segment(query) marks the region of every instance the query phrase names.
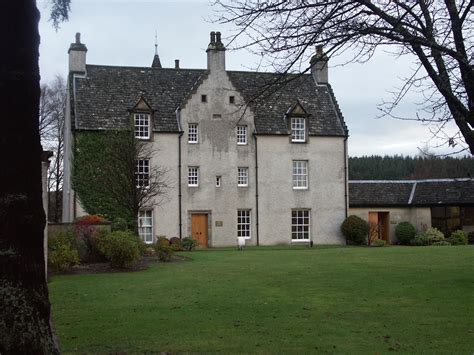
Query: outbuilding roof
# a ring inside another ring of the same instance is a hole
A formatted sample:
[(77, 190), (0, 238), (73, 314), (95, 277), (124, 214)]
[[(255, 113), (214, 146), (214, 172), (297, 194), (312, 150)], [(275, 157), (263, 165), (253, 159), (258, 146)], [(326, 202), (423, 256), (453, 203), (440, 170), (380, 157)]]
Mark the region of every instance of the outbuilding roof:
[(470, 178), (461, 178), (459, 179), (439, 179), (417, 180), (383, 181), (371, 181), (365, 180), (353, 181), (349, 181), (349, 203), (350, 207), (391, 207), (455, 205), (474, 205), (474, 179)]
[[(129, 112), (141, 97), (154, 109), (153, 130), (159, 132), (180, 132), (176, 116), (176, 110), (208, 74), (208, 70), (190, 69), (180, 69), (86, 65), (86, 76), (74, 76), (71, 81), (73, 83), (72, 98), (74, 106), (74, 114), (75, 129), (84, 130), (100, 130), (125, 128), (129, 121)], [(298, 102), (308, 114), (307, 118), (309, 135), (345, 136), (347, 132), (343, 118), (330, 85), (316, 85), (311, 75), (288, 74), (282, 79), (280, 74), (233, 71), (226, 71), (233, 84), (241, 93), (254, 112), (255, 126), (258, 134), (290, 134), (289, 127), (285, 113)], [(261, 90), (268, 87), (269, 83), (278, 83), (260, 95)]]

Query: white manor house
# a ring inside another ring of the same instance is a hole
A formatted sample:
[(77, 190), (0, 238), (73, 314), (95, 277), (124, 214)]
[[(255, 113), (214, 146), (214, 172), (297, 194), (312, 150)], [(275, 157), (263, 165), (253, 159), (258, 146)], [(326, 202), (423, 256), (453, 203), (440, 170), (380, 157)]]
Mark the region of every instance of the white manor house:
[[(227, 71), (225, 65), (225, 49), (219, 32), (212, 32), (207, 50), (207, 69), (183, 69), (176, 60), (174, 67), (163, 68), (156, 53), (151, 67), (129, 67), (86, 64), (86, 48), (78, 34), (69, 49), (69, 73), (65, 144), (65, 169), (63, 201), (63, 222), (69, 222), (86, 213), (71, 186), (71, 167), (75, 152), (73, 146), (74, 137), (82, 132), (125, 127), (131, 119), (135, 125), (135, 138), (148, 142), (158, 154), (139, 161), (140, 173), (146, 176), (151, 166), (165, 167), (173, 184), (166, 203), (141, 210), (138, 217), (140, 236), (148, 243), (152, 243), (158, 235), (186, 237), (191, 236), (199, 241), (200, 245), (212, 247), (236, 245), (237, 236), (245, 237), (248, 245), (266, 245), (299, 243), (332, 244), (346, 243), (339, 229), (348, 212), (347, 140), (348, 131), (328, 79), (327, 58), (320, 47), (311, 59), (311, 74), (286, 74), (282, 85), (282, 74), (245, 71)], [(263, 89), (271, 87), (262, 95)]]

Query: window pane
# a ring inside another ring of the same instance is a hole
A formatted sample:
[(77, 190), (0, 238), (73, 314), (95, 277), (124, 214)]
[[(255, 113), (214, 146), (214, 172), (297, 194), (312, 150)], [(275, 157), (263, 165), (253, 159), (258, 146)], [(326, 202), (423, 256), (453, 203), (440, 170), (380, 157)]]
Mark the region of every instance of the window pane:
[(135, 177), (136, 187), (138, 188), (149, 187), (149, 183), (150, 165), (149, 159), (140, 159), (136, 161), (135, 170)]
[(247, 126), (237, 126), (237, 144), (241, 144), (242, 145), (247, 144)]
[(134, 117), (135, 137), (140, 139), (149, 138), (150, 114), (141, 114), (135, 113)]
[(188, 170), (188, 186), (198, 186), (199, 182), (199, 168), (197, 167), (189, 167)]
[(190, 123), (188, 126), (188, 143), (198, 143), (198, 124)]
[(238, 168), (238, 186), (248, 186), (248, 168), (246, 167), (240, 167), (242, 168)]
[(138, 219), (139, 233), (140, 238), (146, 243), (151, 244), (149, 243), (153, 243), (153, 227), (152, 210), (140, 210), (139, 213)]
[(292, 240), (310, 240), (310, 210), (292, 210)]
[(237, 236), (240, 237), (251, 238), (251, 211), (249, 210), (238, 210), (237, 213)]
[(305, 140), (305, 118), (293, 117), (291, 119), (291, 123), (292, 141), (297, 142), (304, 142)]

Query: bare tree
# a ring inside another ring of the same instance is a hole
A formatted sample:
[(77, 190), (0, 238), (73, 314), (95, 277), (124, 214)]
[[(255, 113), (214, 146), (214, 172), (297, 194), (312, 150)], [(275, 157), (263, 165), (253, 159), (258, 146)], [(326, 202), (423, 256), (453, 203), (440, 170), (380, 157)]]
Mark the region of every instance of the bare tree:
[(106, 154), (110, 163), (104, 166), (103, 173), (104, 183), (111, 199), (125, 210), (129, 216), (128, 220), (133, 222), (135, 231), (138, 232), (136, 220), (140, 210), (144, 208), (151, 208), (162, 203), (167, 199), (167, 192), (171, 184), (167, 175), (168, 169), (152, 163), (151, 158), (160, 154), (149, 142), (139, 140), (134, 137), (133, 131), (128, 131), (113, 135), (108, 141)]
[[(444, 144), (474, 153), (474, 47), (473, 1), (461, 0), (380, 1), (360, 0), (340, 0), (336, 1), (308, 0), (287, 1), (279, 0), (239, 0), (233, 1), (217, 0), (218, 14), (217, 21), (236, 24), (238, 30), (231, 42), (245, 33), (245, 43), (234, 46), (252, 49), (268, 57), (270, 63), (276, 64), (279, 71), (286, 72), (301, 68), (307, 61), (314, 45), (324, 45), (327, 56), (352, 55), (347, 62), (364, 62), (370, 59), (379, 46), (389, 46), (397, 56), (414, 55), (417, 66), (395, 94), (392, 102), (381, 105), (383, 113), (402, 119), (415, 120), (436, 124), (432, 134), (444, 138)], [(415, 117), (398, 117), (392, 112), (410, 90), (418, 90), (425, 96), (423, 105)], [(461, 134), (448, 135), (444, 129), (449, 121), (454, 121)]]
[(63, 179), (63, 157), (64, 141), (63, 137), (66, 102), (66, 84), (63, 76), (57, 75), (53, 81), (49, 84), (41, 85), (40, 107), (39, 124), (41, 141), (44, 149), (52, 151), (53, 155), (48, 172), (48, 192), (54, 192), (54, 198), (50, 209), (52, 213), (49, 214), (54, 221), (60, 221), (61, 201), (61, 194)]

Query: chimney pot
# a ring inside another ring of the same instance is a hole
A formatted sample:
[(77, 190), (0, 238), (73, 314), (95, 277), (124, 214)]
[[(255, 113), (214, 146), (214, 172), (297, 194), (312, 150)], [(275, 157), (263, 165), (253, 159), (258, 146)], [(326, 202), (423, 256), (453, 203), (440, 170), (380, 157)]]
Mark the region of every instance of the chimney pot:
[(216, 34), (213, 30), (210, 34), (210, 43), (213, 44), (216, 42)]
[(78, 31), (75, 35), (75, 42), (76, 44), (80, 44), (81, 42), (80, 37), (81, 35)]
[(179, 59), (175, 59), (175, 69), (180, 69), (179, 63)]
[(216, 32), (216, 40), (217, 44), (222, 44), (221, 39), (221, 34), (220, 32)]
[(317, 45), (316, 48), (316, 52), (317, 54), (322, 56), (323, 54), (323, 45)]

